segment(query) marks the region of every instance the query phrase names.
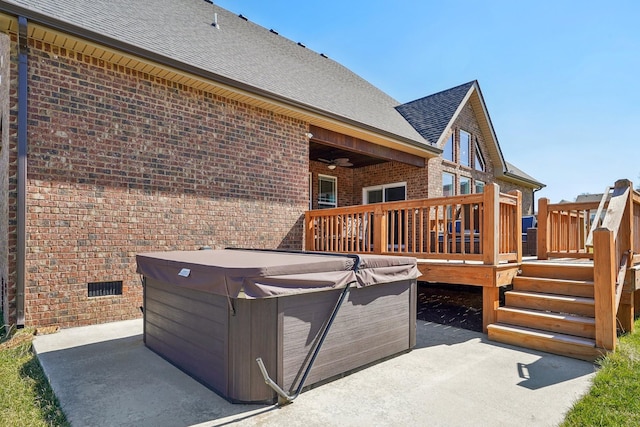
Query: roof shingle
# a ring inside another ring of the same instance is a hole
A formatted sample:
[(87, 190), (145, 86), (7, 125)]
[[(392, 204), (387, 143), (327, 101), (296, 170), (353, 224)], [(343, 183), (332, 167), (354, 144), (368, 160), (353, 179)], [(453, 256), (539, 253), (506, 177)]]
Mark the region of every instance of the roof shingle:
[[(21, 7), (64, 24), (66, 28), (75, 28), (84, 35), (93, 34), (101, 41), (112, 40), (177, 61), (228, 81), (241, 83), (245, 87), (255, 88), (262, 93), (274, 94), (280, 99), (356, 123), (411, 142), (417, 145), (428, 146), (422, 137), (394, 108), (400, 103), (340, 64), (205, 0), (91, 0), (4, 0), (0, 5), (2, 11), (3, 3)], [(219, 29), (211, 25), (217, 12)]]
[(472, 81), (398, 106), (396, 108), (402, 115), (431, 145), (435, 145), (442, 134), (446, 129), (470, 88), (474, 85), (475, 81)]

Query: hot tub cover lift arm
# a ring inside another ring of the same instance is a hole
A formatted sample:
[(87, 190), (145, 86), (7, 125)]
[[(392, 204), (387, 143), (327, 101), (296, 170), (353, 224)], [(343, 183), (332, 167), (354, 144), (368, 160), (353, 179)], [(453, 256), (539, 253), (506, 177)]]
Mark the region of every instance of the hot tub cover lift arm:
[[(349, 292), (350, 287), (355, 281), (347, 284), (341, 292), (337, 302), (333, 309), (329, 319), (322, 332), (319, 340), (313, 351), (313, 354), (308, 364), (297, 388), (294, 394), (291, 396), (287, 393), (274, 381), (270, 378), (261, 357), (257, 357), (256, 361), (264, 378), (266, 384), (274, 390), (278, 396), (278, 405), (281, 406), (291, 403), (299, 396), (316, 358), (344, 300)], [(357, 271), (360, 261), (358, 255), (347, 255), (356, 259), (352, 270)]]

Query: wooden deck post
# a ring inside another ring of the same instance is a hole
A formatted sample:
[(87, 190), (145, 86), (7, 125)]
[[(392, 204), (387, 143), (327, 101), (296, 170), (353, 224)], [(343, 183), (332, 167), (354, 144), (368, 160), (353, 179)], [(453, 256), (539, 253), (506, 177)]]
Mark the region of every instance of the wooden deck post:
[(616, 335), (615, 288), (615, 284), (617, 273), (617, 269), (615, 259), (615, 248), (613, 232), (605, 228), (598, 228), (593, 232), (594, 250), (594, 288), (595, 310), (596, 346), (611, 351), (615, 350), (617, 337)]
[(544, 260), (548, 259), (548, 254), (549, 230), (549, 219), (547, 206), (550, 201), (546, 198), (541, 198), (539, 201), (538, 209), (537, 228), (538, 226), (537, 235), (537, 259)]
[(309, 210), (305, 214), (305, 222), (304, 245), (305, 250), (310, 251), (315, 249), (313, 244), (315, 240), (314, 237), (314, 221), (310, 217)]
[(500, 193), (499, 186), (494, 183), (484, 187), (484, 209), (483, 240), (483, 260), (484, 264), (493, 265), (497, 265), (499, 258), (499, 241), (500, 205), (499, 199)]
[[(633, 211), (633, 185), (631, 181), (626, 179), (622, 179), (615, 182), (614, 189), (614, 194), (619, 194), (624, 193), (628, 189), (630, 193), (627, 198), (623, 213), (617, 238), (623, 251), (628, 251), (632, 257), (633, 237), (633, 224), (634, 220)], [(620, 327), (626, 332), (633, 332), (634, 328), (634, 318), (635, 314), (634, 297), (633, 291), (629, 291), (630, 285), (625, 284), (622, 296), (618, 310), (618, 319), (620, 323)], [(631, 273), (627, 269), (625, 283), (630, 278)], [(629, 265), (633, 265), (632, 259)]]
[(623, 290), (619, 308), (618, 309), (618, 319), (620, 323), (620, 328), (625, 332), (630, 333), (634, 331), (635, 304), (634, 297), (635, 292), (631, 291)]
[(490, 287), (488, 286), (484, 286), (482, 299), (483, 303), (483, 309), (482, 313), (483, 317), (483, 333), (488, 334), (488, 325), (492, 324), (497, 322), (497, 311), (499, 307), (499, 292), (500, 288), (497, 286)]
[(387, 225), (386, 216), (380, 205), (376, 205), (374, 211), (373, 241), (373, 252), (376, 254), (381, 254), (387, 251), (387, 241), (388, 237), (387, 232)]
[(522, 230), (522, 192), (518, 190), (515, 190), (508, 193), (517, 196), (515, 211), (515, 234), (517, 259), (516, 262), (520, 264), (522, 261), (523, 250), (522, 247), (522, 235), (523, 231), (526, 232), (526, 230)]

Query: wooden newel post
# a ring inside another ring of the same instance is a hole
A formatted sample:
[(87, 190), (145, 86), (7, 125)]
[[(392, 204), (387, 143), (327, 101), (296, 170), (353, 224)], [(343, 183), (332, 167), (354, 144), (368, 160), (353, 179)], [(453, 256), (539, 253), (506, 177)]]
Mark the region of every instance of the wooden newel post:
[(522, 233), (527, 231), (522, 229), (522, 192), (518, 190), (514, 190), (509, 192), (508, 194), (517, 196), (516, 205), (513, 214), (514, 217), (513, 220), (515, 223), (513, 229), (515, 229), (515, 235), (509, 237), (515, 240), (515, 245), (517, 258), (516, 260), (517, 264), (522, 262), (522, 256), (523, 252), (522, 247)]
[(494, 183), (484, 187), (484, 213), (483, 236), (483, 258), (484, 264), (491, 265), (497, 265), (499, 258), (499, 237), (500, 210), (499, 197), (500, 193), (499, 186)]
[(548, 207), (549, 200), (546, 198), (541, 198), (539, 201), (537, 223), (538, 223), (537, 238), (537, 258), (541, 260), (547, 259), (549, 250), (548, 245), (550, 238)]
[(615, 248), (613, 232), (605, 228), (598, 228), (593, 232), (594, 252), (594, 288), (595, 310), (596, 346), (611, 351), (615, 350), (617, 338), (616, 333), (616, 316), (615, 285), (617, 273), (615, 258)]
[(314, 241), (315, 243), (314, 234), (314, 223), (308, 210), (305, 214), (305, 218), (304, 222), (305, 226), (305, 230), (304, 239), (305, 239), (304, 246), (305, 250), (310, 251), (314, 250)]

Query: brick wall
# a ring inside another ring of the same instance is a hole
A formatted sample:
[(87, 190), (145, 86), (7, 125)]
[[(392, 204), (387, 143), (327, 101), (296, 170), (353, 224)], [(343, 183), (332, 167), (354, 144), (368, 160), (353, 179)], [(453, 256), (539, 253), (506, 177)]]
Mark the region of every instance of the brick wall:
[[(205, 245), (220, 249), (228, 246), (266, 248), (302, 248), (302, 215), (308, 204), (308, 144), (304, 135), (309, 129), (305, 123), (187, 87), (44, 44), (30, 42), (29, 71), (29, 161), (27, 229), (28, 235), (26, 309), (26, 324), (73, 326), (139, 317), (142, 293), (139, 277), (135, 273), (135, 254), (140, 252), (196, 249)], [(123, 296), (87, 298), (87, 282), (123, 280)]]
[[(10, 55), (11, 44), (9, 36), (0, 33), (0, 308), (4, 316), (0, 320), (4, 324), (8, 323), (10, 311), (9, 306), (9, 255), (9, 157), (10, 150), (9, 143), (9, 111)], [(15, 313), (11, 314), (15, 317)], [(12, 293), (11, 298), (14, 298)]]
[(427, 169), (396, 162), (387, 162), (357, 169), (355, 172), (354, 182), (357, 187), (356, 194), (357, 195), (356, 204), (362, 203), (362, 188), (402, 182), (406, 182), (407, 186), (407, 199), (418, 199), (428, 197), (426, 190), (427, 186)]
[(309, 171), (312, 177), (312, 184), (311, 188), (312, 194), (312, 203), (313, 209), (318, 209), (318, 197), (319, 187), (318, 176), (323, 175), (337, 178), (338, 207), (348, 206), (360, 203), (353, 203), (354, 198), (353, 189), (353, 169), (345, 167), (338, 167), (335, 169), (331, 170), (327, 168), (327, 164), (315, 161), (309, 161)]
[(496, 182), (500, 187), (501, 192), (508, 192), (512, 191), (517, 190), (521, 191), (522, 195), (522, 211), (523, 215), (531, 215), (535, 213), (533, 190), (530, 188), (526, 188), (522, 186), (517, 185), (513, 183), (501, 180), (496, 180)]
[(318, 184), (318, 174), (337, 177), (338, 187), (338, 206), (342, 207), (362, 204), (362, 190), (366, 187), (402, 182), (407, 182), (407, 199), (413, 199), (426, 198), (426, 169), (397, 162), (388, 162), (360, 168), (350, 168), (338, 167), (333, 170), (329, 170), (325, 163), (310, 161), (310, 170), (312, 177), (313, 208), (317, 210)]

